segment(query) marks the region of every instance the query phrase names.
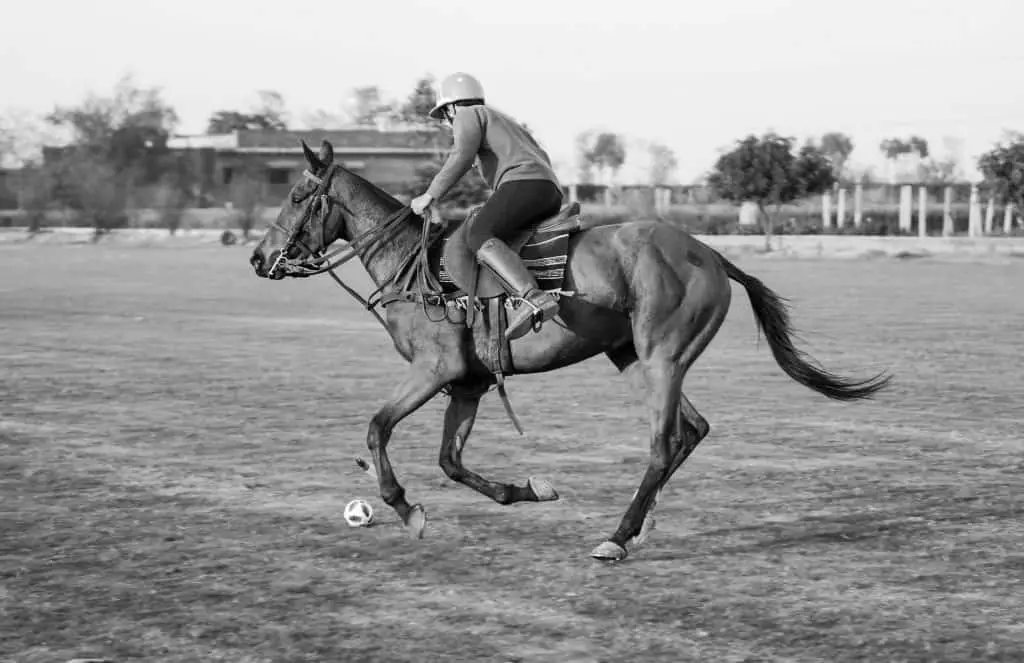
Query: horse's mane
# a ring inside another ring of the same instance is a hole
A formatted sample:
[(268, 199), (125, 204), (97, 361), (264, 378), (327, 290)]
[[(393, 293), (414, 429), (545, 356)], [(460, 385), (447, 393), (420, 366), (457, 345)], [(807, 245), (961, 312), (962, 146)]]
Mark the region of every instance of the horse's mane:
[(384, 206), (388, 208), (392, 211), (395, 211), (403, 206), (403, 203), (379, 186), (338, 163), (338, 168), (341, 170), (355, 182), (360, 185), (365, 186), (367, 190), (374, 194), (378, 201)]

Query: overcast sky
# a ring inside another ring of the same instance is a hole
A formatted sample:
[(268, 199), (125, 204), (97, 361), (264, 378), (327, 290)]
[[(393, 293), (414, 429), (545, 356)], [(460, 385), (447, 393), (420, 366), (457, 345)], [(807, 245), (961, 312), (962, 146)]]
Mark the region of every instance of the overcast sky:
[[(483, 80), (489, 100), (531, 126), (555, 159), (571, 169), (574, 136), (583, 129), (598, 128), (668, 144), (679, 156), (678, 180), (688, 182), (712, 164), (718, 151), (746, 133), (772, 129), (798, 137), (835, 130), (851, 133), (857, 146), (854, 162), (879, 162), (877, 143), (886, 136), (924, 135), (940, 153), (944, 135), (963, 138), (968, 157), (985, 149), (1007, 129), (1024, 129), (1024, 49), (1020, 45), (1024, 3), (1019, 0), (856, 0), (709, 0), (702, 2), (575, 0), (316, 0), (296, 3), (277, 0), (53, 0), (7, 3), (0, 43), (0, 105), (47, 111), (56, 103), (74, 103), (90, 91), (108, 92), (121, 75), (132, 71), (141, 84), (161, 86), (182, 117), (181, 133), (200, 133), (212, 109), (250, 107), (259, 88), (279, 90), (295, 116), (319, 108), (337, 111), (352, 86), (378, 84), (389, 94), (405, 96), (419, 75), (464, 69)], [(643, 165), (633, 158), (633, 172)]]

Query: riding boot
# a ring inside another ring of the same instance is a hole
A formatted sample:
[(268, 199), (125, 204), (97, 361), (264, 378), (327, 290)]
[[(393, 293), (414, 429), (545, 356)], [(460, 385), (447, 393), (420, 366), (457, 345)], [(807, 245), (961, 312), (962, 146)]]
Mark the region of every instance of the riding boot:
[(491, 238), (484, 243), (476, 254), (477, 259), (499, 279), (510, 294), (522, 299), (522, 304), (509, 313), (506, 334), (509, 339), (514, 339), (524, 335), (534, 327), (553, 317), (558, 311), (558, 303), (554, 296), (540, 289), (536, 281), (517, 254), (500, 239)]

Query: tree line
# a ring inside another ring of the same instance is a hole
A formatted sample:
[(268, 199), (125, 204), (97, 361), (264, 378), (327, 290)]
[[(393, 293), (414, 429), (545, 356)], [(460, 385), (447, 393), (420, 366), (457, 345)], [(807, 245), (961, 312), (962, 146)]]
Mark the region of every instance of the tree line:
[[(179, 124), (179, 116), (157, 87), (144, 87), (127, 75), (106, 95), (91, 94), (77, 104), (57, 107), (40, 117), (9, 111), (0, 116), (0, 163), (25, 163), (24, 175), (17, 178), (17, 199), (32, 225), (40, 223), (44, 212), (54, 206), (72, 209), (90, 220), (99, 234), (124, 224), (144, 189), (172, 232), (179, 226), (184, 208), (196, 203), (197, 176), (189, 159), (180, 158), (166, 147)], [(851, 136), (835, 131), (798, 145), (795, 139), (772, 133), (744, 137), (718, 158), (705, 181), (723, 200), (756, 202), (768, 233), (773, 208), (824, 192), (839, 183), (876, 179), (871, 171), (854, 172), (848, 164), (855, 145)], [(257, 91), (255, 103), (245, 109), (217, 109), (207, 117), (206, 133), (219, 134), (243, 129), (286, 130), (302, 125), (310, 129), (403, 126), (434, 136), (429, 144), (447, 144), (435, 134), (447, 134), (448, 128), (426, 116), (436, 100), (433, 76), (425, 75), (402, 98), (388, 98), (376, 85), (354, 88), (340, 111), (315, 110), (296, 120), (291, 117), (281, 94), (271, 90)], [(636, 145), (614, 131), (584, 130), (576, 136), (575, 172), (578, 183), (612, 183)], [(937, 183), (951, 182), (962, 177), (956, 143), (947, 144), (947, 157), (936, 159), (926, 139), (913, 135), (883, 139), (877, 148), (892, 167), (909, 165), (916, 180)], [(978, 167), (992, 188), (1019, 209), (1024, 209), (1024, 134), (1011, 133), (978, 160)], [(258, 173), (240, 173), (233, 178), (228, 195), (245, 233), (252, 227), (260, 201)], [(649, 184), (667, 185), (678, 163), (672, 149), (656, 140), (638, 143), (646, 158)], [(475, 169), (452, 192), (447, 203), (461, 208), (483, 201), (489, 192)], [(420, 194), (443, 163), (445, 152), (440, 149), (433, 160), (423, 165), (399, 195)], [(38, 148), (45, 139), (59, 138), (66, 144), (59, 159), (43, 159)]]

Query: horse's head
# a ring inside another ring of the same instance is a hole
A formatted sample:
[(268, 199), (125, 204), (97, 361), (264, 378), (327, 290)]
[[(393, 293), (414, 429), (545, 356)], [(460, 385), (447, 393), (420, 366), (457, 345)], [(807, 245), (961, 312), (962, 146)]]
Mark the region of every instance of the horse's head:
[(341, 234), (343, 223), (340, 202), (334, 190), (334, 176), (338, 167), (333, 163), (334, 151), (330, 142), (323, 140), (318, 154), (314, 153), (305, 142), (301, 142), (308, 168), (303, 174), (303, 179), (295, 184), (282, 204), (276, 220), (270, 223), (264, 236), (255, 248), (250, 258), (250, 263), (258, 276), (277, 280), (289, 276), (303, 276), (315, 266), (314, 260)]

